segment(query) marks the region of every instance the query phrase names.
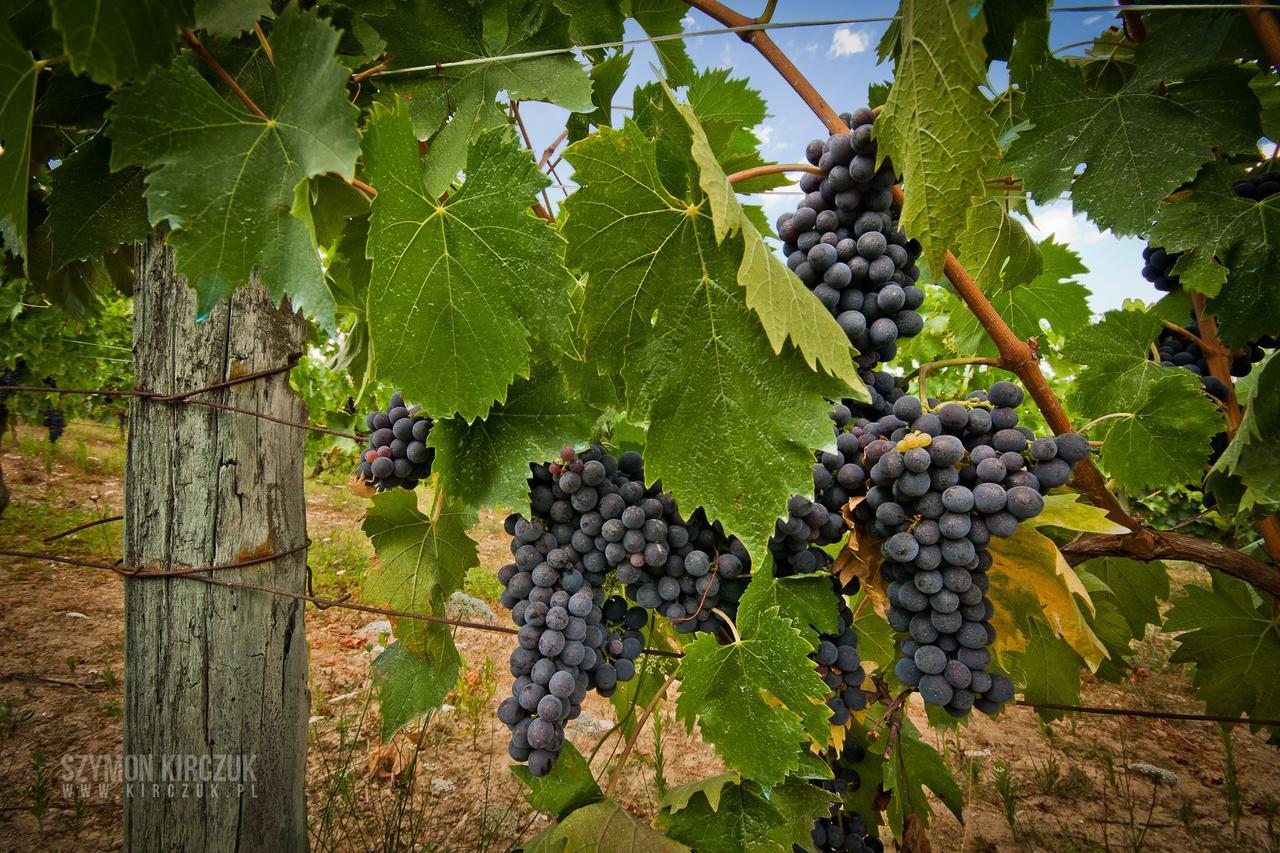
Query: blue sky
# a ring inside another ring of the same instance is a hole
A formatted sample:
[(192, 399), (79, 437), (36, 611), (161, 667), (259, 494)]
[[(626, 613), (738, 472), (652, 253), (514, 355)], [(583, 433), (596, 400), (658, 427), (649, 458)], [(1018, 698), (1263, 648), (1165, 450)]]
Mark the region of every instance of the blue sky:
[[(774, 31), (771, 35), (824, 97), (839, 110), (851, 110), (865, 104), (868, 84), (890, 78), (890, 67), (876, 65), (875, 47), (888, 24), (882, 23), (831, 25)], [(701, 68), (729, 67), (764, 95), (770, 115), (757, 130), (765, 158), (782, 162), (802, 160), (806, 142), (827, 132), (804, 103), (754, 49), (732, 34), (690, 38), (685, 42), (695, 64)], [(1081, 279), (1091, 292), (1090, 305), (1096, 313), (1118, 307), (1128, 298), (1154, 299), (1156, 293), (1140, 276), (1142, 240), (1102, 233), (1082, 216), (1073, 216), (1068, 202), (1032, 207), (1034, 238), (1051, 234), (1077, 251), (1090, 272)], [(780, 0), (774, 21), (888, 17), (896, 13), (896, 3), (882, 0), (854, 3), (810, 2), (806, 0)], [(1110, 27), (1111, 15), (1097, 12), (1081, 13), (1059, 12), (1052, 18), (1051, 43), (1057, 46), (1083, 41)], [(536, 151), (541, 152), (563, 129), (564, 111), (546, 105), (528, 103), (521, 106)], [(628, 105), (633, 87), (653, 79), (658, 60), (651, 45), (635, 45), (630, 74), (616, 97), (616, 105)], [(752, 198), (764, 206), (771, 219), (794, 206), (798, 198), (785, 190)], [(686, 31), (716, 29), (721, 25), (692, 9), (686, 20)], [(748, 6), (731, 2), (745, 14), (754, 14), (761, 1)], [(563, 163), (556, 171), (571, 185), (570, 169)], [(627, 38), (644, 37), (638, 27), (628, 25)], [(615, 124), (626, 114), (620, 109), (615, 112)], [(552, 188), (552, 202), (564, 194)], [(994, 68), (993, 77), (1002, 75), (1002, 68)]]

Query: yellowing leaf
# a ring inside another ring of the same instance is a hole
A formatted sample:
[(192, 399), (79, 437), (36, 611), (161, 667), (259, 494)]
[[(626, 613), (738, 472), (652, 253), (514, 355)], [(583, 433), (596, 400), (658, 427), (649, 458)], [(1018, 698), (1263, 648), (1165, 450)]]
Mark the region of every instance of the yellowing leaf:
[(1025, 632), (1032, 616), (1041, 616), (1094, 670), (1107, 655), (1104, 645), (1088, 624), (1077, 599), (1093, 610), (1088, 592), (1080, 578), (1059, 552), (1054, 542), (1029, 525), (1022, 525), (1016, 535), (1006, 539), (992, 537), (989, 548), (994, 563), (989, 573), (991, 581), (989, 595), (995, 607), (992, 623), (998, 633), (995, 646), (998, 651), (1023, 651), (1026, 647)]

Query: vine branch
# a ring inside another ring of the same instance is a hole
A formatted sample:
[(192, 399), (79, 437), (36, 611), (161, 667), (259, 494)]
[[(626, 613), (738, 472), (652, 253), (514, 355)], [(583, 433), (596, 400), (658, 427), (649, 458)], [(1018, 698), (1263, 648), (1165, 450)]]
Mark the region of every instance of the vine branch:
[(252, 114), (266, 121), (270, 121), (269, 117), (251, 98), (208, 50), (190, 28), (184, 26), (181, 30), (181, 38), (238, 98)]
[(745, 169), (728, 175), (728, 182), (732, 185), (757, 177), (774, 174), (799, 171), (815, 174), (823, 174), (818, 167), (807, 164), (769, 164)]

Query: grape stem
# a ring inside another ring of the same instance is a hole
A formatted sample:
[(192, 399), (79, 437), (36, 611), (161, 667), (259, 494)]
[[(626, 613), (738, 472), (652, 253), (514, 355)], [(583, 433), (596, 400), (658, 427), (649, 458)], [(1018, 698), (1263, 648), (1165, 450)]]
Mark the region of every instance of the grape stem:
[(1280, 26), (1270, 12), (1264, 8), (1264, 0), (1244, 0), (1246, 14), (1259, 40), (1266, 51), (1272, 65), (1280, 70)]
[(252, 114), (264, 120), (270, 120), (267, 115), (249, 96), (238, 84), (234, 79), (212, 55), (190, 28), (184, 26), (181, 30), (181, 38), (238, 98)]
[(1115, 412), (1098, 417), (1078, 428), (1076, 432), (1083, 434), (1087, 432), (1092, 427), (1111, 419), (1122, 418), (1130, 418), (1134, 417), (1133, 413), (1121, 412)]
[(255, 34), (264, 54), (268, 60), (270, 64), (274, 65), (275, 63), (273, 51), (259, 22), (255, 21), (253, 26)]
[(818, 167), (807, 164), (768, 164), (742, 170), (728, 175), (728, 182), (732, 185), (760, 176), (790, 172), (802, 171), (814, 174), (824, 174)]
[[(931, 362), (920, 365), (914, 373), (918, 376), (919, 398), (923, 407), (928, 408), (928, 399), (926, 387), (927, 374), (934, 369), (954, 366), (973, 365), (982, 365), (1000, 367), (1001, 363), (999, 359), (980, 357), (962, 357)], [(906, 378), (908, 384), (911, 378), (910, 374)]]
[(1161, 323), (1163, 327), (1180, 335), (1187, 338), (1200, 347), (1203, 352), (1207, 355), (1210, 345), (1204, 341), (1201, 337), (1190, 331), (1190, 330), (1168, 320), (1162, 320)]
[(716, 615), (727, 625), (730, 630), (735, 643), (740, 643), (742, 640), (734, 622), (724, 611), (719, 608), (712, 608), (711, 612)]
[[(1044, 378), (1035, 349), (1029, 342), (1019, 339), (987, 299), (963, 265), (948, 251), (945, 256), (943, 271), (959, 295), (996, 345), (1000, 355), (1000, 365), (1018, 376), (1056, 434), (1070, 432), (1073, 427), (1064, 408)], [(764, 30), (746, 30), (739, 33), (740, 38), (751, 45), (770, 63), (832, 133), (850, 130), (837, 113)], [(1132, 530), (1139, 530), (1142, 522), (1125, 510), (1107, 488), (1101, 474), (1089, 459), (1076, 465), (1074, 482), (1113, 520)], [(685, 0), (688, 4), (725, 26), (735, 27), (750, 26), (753, 21), (715, 0)], [(903, 199), (901, 187), (893, 186), (894, 203), (900, 210)]]
[(664, 697), (671, 684), (675, 681), (676, 676), (673, 672), (646, 705), (636, 725), (627, 739), (616, 763), (610, 774), (609, 778), (604, 789), (604, 797), (609, 797), (641, 733), (645, 725), (659, 703)]

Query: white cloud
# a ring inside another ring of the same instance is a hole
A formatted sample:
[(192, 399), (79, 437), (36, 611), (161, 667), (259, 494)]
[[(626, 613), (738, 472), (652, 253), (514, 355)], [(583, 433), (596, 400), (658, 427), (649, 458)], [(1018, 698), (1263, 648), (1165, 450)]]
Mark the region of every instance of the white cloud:
[(1088, 220), (1084, 214), (1073, 214), (1070, 201), (1059, 201), (1043, 206), (1032, 204), (1031, 209), (1034, 225), (1028, 224), (1033, 234), (1039, 238), (1052, 235), (1057, 242), (1075, 246), (1088, 245), (1111, 238), (1109, 230), (1100, 232), (1094, 224)]
[(816, 42), (810, 42), (805, 45), (803, 49), (810, 54), (816, 54), (820, 47), (820, 45)]
[(856, 30), (842, 26), (835, 30), (832, 37), (832, 42), (827, 52), (828, 57), (840, 57), (856, 55), (866, 51), (870, 47), (871, 41), (870, 35), (864, 31)]
[(1093, 15), (1085, 18), (1082, 22), (1085, 25), (1092, 25), (1097, 23), (1104, 19), (1104, 15)]
[(696, 24), (695, 20), (691, 15), (686, 15), (680, 19), (680, 23), (683, 29), (687, 31), (692, 29)]
[(766, 124), (761, 124), (752, 129), (752, 131), (762, 145), (768, 144), (771, 140), (775, 130), (773, 126)]

